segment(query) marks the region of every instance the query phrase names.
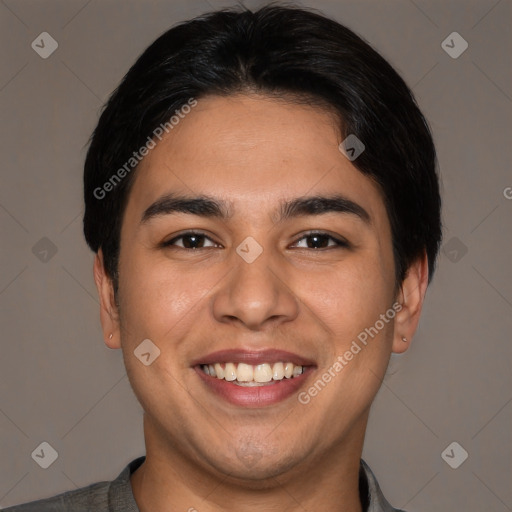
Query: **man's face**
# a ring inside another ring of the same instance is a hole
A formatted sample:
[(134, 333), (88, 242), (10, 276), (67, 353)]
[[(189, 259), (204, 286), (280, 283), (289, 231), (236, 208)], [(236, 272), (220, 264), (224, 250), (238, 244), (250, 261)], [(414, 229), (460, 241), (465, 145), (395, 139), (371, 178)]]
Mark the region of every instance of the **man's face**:
[[(177, 454), (210, 472), (255, 480), (320, 463), (327, 453), (347, 451), (361, 445), (369, 406), (377, 391), (390, 356), (393, 333), (393, 319), (384, 324), (351, 359), (333, 369), (361, 333), (373, 326), (393, 306), (395, 280), (390, 225), (380, 191), (338, 150), (340, 139), (332, 116), (316, 108), (285, 103), (260, 96), (199, 98), (197, 106), (151, 151), (138, 168), (123, 219), (119, 268), (119, 311), (122, 348), (130, 382), (147, 415), (146, 436), (158, 449)], [(227, 216), (205, 214), (199, 207), (192, 213), (174, 211), (161, 199), (170, 194), (192, 198), (204, 197), (225, 203)], [(346, 208), (319, 201), (316, 208), (295, 208), (282, 215), (281, 203), (312, 197), (344, 197)], [(146, 338), (159, 348), (160, 356), (146, 367), (133, 353)], [(301, 375), (283, 378), (286, 362), (305, 367)], [(218, 365), (231, 381), (204, 373), (206, 364)], [(331, 380), (311, 394), (307, 391), (330, 369)], [(251, 383), (251, 374), (264, 381), (271, 372), (271, 382)]]

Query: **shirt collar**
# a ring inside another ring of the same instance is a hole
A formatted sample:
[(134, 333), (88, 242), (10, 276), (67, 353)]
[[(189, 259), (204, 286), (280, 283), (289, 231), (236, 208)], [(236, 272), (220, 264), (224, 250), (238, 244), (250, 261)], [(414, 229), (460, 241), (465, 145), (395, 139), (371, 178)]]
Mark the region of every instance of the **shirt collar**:
[(360, 472), (360, 481), (362, 472), (366, 478), (368, 493), (368, 501), (369, 503), (366, 512), (405, 512), (394, 508), (387, 501), (382, 492), (375, 476), (370, 468), (365, 461), (361, 459)]

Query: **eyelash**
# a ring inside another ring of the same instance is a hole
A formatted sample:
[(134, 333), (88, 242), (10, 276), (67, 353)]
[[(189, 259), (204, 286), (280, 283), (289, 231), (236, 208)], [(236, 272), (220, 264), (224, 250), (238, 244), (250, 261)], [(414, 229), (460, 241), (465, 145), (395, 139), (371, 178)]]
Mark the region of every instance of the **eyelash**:
[[(324, 248), (316, 249), (311, 250), (320, 251), (335, 248), (349, 248), (350, 244), (345, 240), (334, 237), (326, 232), (318, 231), (312, 231), (305, 234), (294, 243), (295, 244), (307, 238), (317, 236), (326, 237), (335, 242), (335, 244)], [(161, 246), (164, 248), (172, 248), (176, 241), (177, 241), (188, 236), (201, 236), (215, 243), (212, 239), (202, 232), (188, 231), (168, 241), (162, 242)], [(191, 251), (197, 251), (203, 249), (207, 249), (212, 247), (202, 247), (193, 249), (182, 247), (178, 247), (181, 249)], [(300, 249), (309, 249), (304, 247)]]

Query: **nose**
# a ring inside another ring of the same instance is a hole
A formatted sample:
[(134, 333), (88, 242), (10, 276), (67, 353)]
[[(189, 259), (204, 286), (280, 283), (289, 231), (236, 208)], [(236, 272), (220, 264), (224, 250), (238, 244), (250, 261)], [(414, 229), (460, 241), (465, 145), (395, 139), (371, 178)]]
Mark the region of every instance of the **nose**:
[(292, 289), (292, 283), (288, 282), (285, 274), (272, 258), (268, 251), (264, 251), (261, 256), (251, 263), (247, 263), (240, 258), (236, 265), (223, 282), (222, 286), (215, 295), (213, 301), (213, 314), (217, 321), (224, 323), (238, 323), (251, 330), (263, 330), (270, 326), (275, 327), (280, 324), (294, 320), (297, 316), (299, 311), (299, 302)]

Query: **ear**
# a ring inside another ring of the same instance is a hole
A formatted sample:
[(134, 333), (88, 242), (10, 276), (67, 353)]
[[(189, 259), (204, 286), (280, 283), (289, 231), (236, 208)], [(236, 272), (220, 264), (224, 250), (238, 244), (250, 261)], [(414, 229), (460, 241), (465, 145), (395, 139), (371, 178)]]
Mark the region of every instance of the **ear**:
[(102, 250), (100, 249), (96, 255), (94, 260), (93, 273), (100, 300), (100, 317), (105, 343), (111, 349), (121, 348), (118, 309), (115, 300), (113, 284), (111, 278), (106, 274)]
[(405, 278), (402, 283), (397, 299), (402, 306), (395, 316), (394, 333), (392, 352), (397, 353), (402, 353), (409, 348), (410, 344), (418, 325), (421, 314), (424, 299), (428, 283), (428, 259), (425, 251), (423, 255), (410, 265)]

